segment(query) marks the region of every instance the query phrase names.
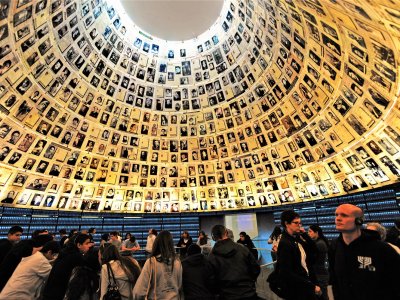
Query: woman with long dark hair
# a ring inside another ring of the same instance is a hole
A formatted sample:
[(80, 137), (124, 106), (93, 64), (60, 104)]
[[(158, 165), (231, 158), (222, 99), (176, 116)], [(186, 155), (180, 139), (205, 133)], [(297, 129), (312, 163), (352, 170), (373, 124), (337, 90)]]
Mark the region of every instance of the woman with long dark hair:
[(190, 236), (188, 231), (184, 231), (177, 245), (177, 247), (180, 247), (180, 255), (182, 258), (186, 257), (187, 250), (189, 246), (193, 243), (192, 239)]
[(175, 252), (174, 245), (171, 233), (168, 231), (161, 231), (155, 239), (150, 257), (146, 261), (142, 271), (137, 281), (133, 291), (134, 297), (136, 299), (146, 299), (151, 300), (156, 299), (160, 300), (165, 299), (173, 299), (178, 300), (183, 298), (182, 283), (182, 268), (181, 263)]
[(273, 231), (268, 240), (268, 244), (272, 244), (271, 253), (272, 260), (275, 261), (277, 260), (277, 250), (280, 239), (281, 238), (282, 230), (280, 226), (275, 226), (274, 230)]
[(320, 286), (322, 293), (319, 299), (325, 300), (329, 299), (327, 291), (327, 287), (329, 282), (329, 275), (327, 267), (328, 251), (329, 246), (329, 242), (324, 235), (322, 229), (317, 225), (314, 224), (309, 226), (308, 234), (312, 240), (316, 243), (317, 250), (315, 262), (313, 265), (314, 270), (317, 280), (319, 286)]
[(196, 244), (201, 247), (201, 251), (203, 255), (208, 256), (209, 252), (210, 253), (212, 246), (211, 248), (211, 243), (210, 239), (204, 231), (200, 231), (199, 234), (199, 236)]
[(129, 257), (124, 257), (120, 255), (117, 247), (113, 244), (104, 247), (104, 251), (101, 259), (103, 264), (102, 266), (101, 275), (100, 300), (102, 300), (107, 291), (108, 284), (110, 281), (113, 282), (113, 278), (109, 278), (108, 273), (108, 267), (110, 267), (115, 279), (120, 293), (123, 300), (133, 300), (132, 290), (139, 276), (140, 272), (140, 268), (137, 262), (133, 258)]

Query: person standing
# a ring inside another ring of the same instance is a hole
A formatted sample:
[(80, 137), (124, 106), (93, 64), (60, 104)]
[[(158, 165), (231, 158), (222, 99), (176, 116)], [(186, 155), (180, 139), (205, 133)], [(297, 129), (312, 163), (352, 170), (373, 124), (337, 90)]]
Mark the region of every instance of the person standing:
[(121, 295), (121, 299), (129, 300), (133, 299), (132, 292), (135, 283), (139, 276), (140, 272), (140, 268), (137, 262), (133, 258), (123, 257), (120, 256), (118, 249), (115, 245), (112, 244), (105, 248), (101, 258), (103, 265), (102, 264), (101, 275), (100, 300), (102, 300), (107, 291), (108, 284), (110, 281), (113, 282), (113, 278), (109, 278), (109, 273), (108, 268), (110, 268), (110, 275), (112, 271), (112, 273), (118, 287), (118, 289)]
[(66, 229), (60, 229), (59, 232), (60, 236), (60, 240), (59, 243), (61, 247), (63, 247), (66, 245), (64, 244), (65, 242), (68, 238), (66, 231)]
[(188, 232), (189, 231), (184, 231), (179, 241), (178, 242), (177, 247), (179, 247), (180, 253), (181, 258), (187, 257), (186, 256), (187, 250), (189, 246), (193, 244), (192, 238), (190, 236)]
[(116, 231), (112, 231), (114, 232), (110, 232), (109, 238), (111, 239), (108, 241), (119, 249), (121, 248), (121, 244), (122, 244), (120, 239), (119, 237), (119, 233)]
[(187, 248), (187, 256), (182, 262), (183, 274), (182, 272), (183, 284), (183, 288), (185, 300), (215, 300), (215, 298), (208, 289), (207, 282), (208, 272), (207, 274), (206, 264), (207, 260), (205, 256), (201, 253), (201, 248), (198, 244), (193, 244)]
[(206, 256), (210, 253), (211, 249), (211, 242), (209, 238), (204, 231), (201, 231), (200, 230), (198, 239), (196, 243), (199, 247), (200, 246), (202, 254)]
[(379, 240), (384, 241), (394, 249), (395, 249), (398, 254), (400, 254), (400, 248), (395, 245), (388, 242), (386, 240), (387, 231), (385, 227), (379, 223), (371, 222), (366, 225), (366, 229), (369, 230), (377, 232), (377, 238), (379, 238)]
[(400, 269), (400, 257), (392, 247), (381, 241), (376, 238), (376, 232), (372, 235), (370, 232), (362, 230), (364, 215), (362, 210), (358, 207), (352, 204), (342, 204), (337, 207), (335, 214), (335, 218), (336, 230), (340, 232), (339, 236), (331, 245), (329, 251), (329, 264), (330, 276), (335, 300), (389, 300), (400, 299), (400, 286), (398, 283), (398, 273)]
[(387, 232), (386, 238), (386, 242), (390, 243), (400, 248), (400, 219), (396, 220), (395, 219), (394, 226), (390, 228)]
[(157, 235), (157, 231), (155, 229), (151, 228), (150, 230), (149, 228), (149, 235), (148, 235), (146, 244), (145, 251), (147, 254), (151, 254), (152, 252), (153, 245)]
[(92, 245), (90, 241), (90, 236), (86, 234), (82, 234), (78, 233), (70, 237), (65, 247), (61, 251), (59, 255), (55, 261), (43, 291), (43, 296), (42, 300), (63, 300), (67, 289), (71, 274), (74, 268), (78, 266), (82, 266), (84, 262), (84, 256), (89, 250)]
[(274, 230), (273, 231), (268, 240), (268, 244), (272, 244), (271, 253), (271, 257), (273, 262), (275, 262), (277, 258), (276, 259), (277, 255), (276, 255), (279, 242), (281, 237), (282, 231), (280, 226), (275, 226)]
[(182, 278), (182, 266), (180, 261), (176, 255), (172, 236), (169, 231), (161, 231), (159, 235), (155, 238), (151, 253), (145, 264), (133, 290), (133, 295), (134, 299), (146, 299), (150, 300), (159, 299), (172, 299), (176, 300), (183, 299)]
[(16, 225), (11, 227), (8, 232), (7, 237), (6, 239), (1, 239), (0, 242), (0, 264), (11, 249), (13, 245), (20, 241), (23, 230), (21, 226)]
[(237, 243), (241, 244), (248, 248), (249, 250), (254, 256), (257, 261), (258, 257), (258, 252), (256, 248), (255, 250), (255, 246), (249, 235), (248, 236), (246, 232), (240, 232), (239, 236), (239, 240), (237, 240)]
[(17, 299), (39, 299), (41, 290), (52, 268), (50, 261), (54, 260), (61, 248), (58, 241), (50, 241), (45, 244), (41, 250), (27, 257), (22, 258), (21, 262), (20, 262), (0, 294), (0, 300)]
[(140, 246), (137, 240), (136, 241), (136, 237), (130, 234), (128, 235), (127, 233), (126, 237), (129, 237), (122, 242), (121, 249), (121, 255), (126, 256), (132, 256), (134, 252), (140, 250)]
[(328, 294), (327, 287), (329, 283), (329, 275), (327, 267), (328, 251), (329, 243), (323, 233), (321, 228), (317, 225), (313, 224), (309, 226), (308, 234), (315, 243), (317, 248), (317, 252), (315, 262), (313, 267), (318, 284), (321, 288), (322, 294), (319, 299), (324, 300), (329, 300)]
[(208, 278), (208, 285), (212, 291), (219, 295), (221, 300), (234, 300), (238, 299), (245, 300), (253, 300), (257, 299), (257, 295), (255, 286), (255, 282), (260, 272), (260, 267), (253, 255), (247, 248), (236, 243), (228, 237), (228, 230), (222, 225), (215, 225), (212, 229), (212, 238), (216, 242), (208, 258), (207, 268)]
[(48, 234), (42, 234), (34, 237), (30, 239), (26, 239), (19, 242), (15, 244), (7, 254), (4, 259), (0, 266), (0, 291), (2, 290), (23, 258), (30, 256), (41, 249), (48, 242), (53, 240), (53, 236)]
[(321, 295), (321, 289), (316, 283), (315, 277), (313, 272), (312, 265), (316, 249), (315, 244), (301, 226), (300, 215), (293, 210), (284, 210), (281, 215), (281, 224), (284, 229), (278, 246), (277, 255), (277, 263), (275, 269), (278, 273), (279, 281), (284, 295), (284, 299), (291, 300), (312, 300)]

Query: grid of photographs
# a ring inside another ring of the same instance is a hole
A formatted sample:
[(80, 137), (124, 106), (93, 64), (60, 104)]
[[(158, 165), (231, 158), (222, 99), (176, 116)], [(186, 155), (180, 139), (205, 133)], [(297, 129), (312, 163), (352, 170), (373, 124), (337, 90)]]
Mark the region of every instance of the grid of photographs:
[(73, 210), (144, 212), (185, 212), (242, 209), (319, 199), (394, 183), (400, 179), (400, 108), (396, 94), (400, 29), (399, 9), (393, 4), (366, 3), (354, 0), (344, 2), (320, 1), (270, 1), (229, 1), (223, 8), (218, 29), (199, 39), (180, 43), (160, 41), (130, 30), (121, 13), (107, 1), (41, 0), (0, 0), (0, 205)]

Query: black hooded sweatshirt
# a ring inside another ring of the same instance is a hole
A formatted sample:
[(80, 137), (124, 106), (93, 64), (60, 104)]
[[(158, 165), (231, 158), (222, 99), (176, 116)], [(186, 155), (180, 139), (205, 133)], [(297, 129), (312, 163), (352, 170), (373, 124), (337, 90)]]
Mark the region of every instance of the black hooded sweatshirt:
[(208, 258), (207, 270), (209, 277), (209, 286), (213, 287), (220, 296), (220, 300), (227, 299), (231, 300), (242, 299), (246, 299), (256, 297), (256, 293), (255, 282), (260, 272), (260, 267), (254, 257), (246, 247), (236, 243), (229, 239), (222, 240), (219, 240), (214, 246), (211, 253)]
[(398, 282), (400, 266), (400, 257), (392, 247), (377, 239), (377, 233), (369, 230), (363, 230), (360, 237), (355, 240), (348, 245), (343, 241), (342, 235), (332, 243), (329, 253), (329, 260), (330, 272), (335, 300), (391, 300), (400, 299), (400, 285)]
[(215, 298), (211, 293), (208, 288), (206, 280), (208, 276), (206, 268), (206, 264), (207, 260), (202, 253), (191, 255), (186, 258), (182, 261), (183, 274), (182, 275), (183, 285), (183, 289), (185, 297), (185, 300), (214, 300)]

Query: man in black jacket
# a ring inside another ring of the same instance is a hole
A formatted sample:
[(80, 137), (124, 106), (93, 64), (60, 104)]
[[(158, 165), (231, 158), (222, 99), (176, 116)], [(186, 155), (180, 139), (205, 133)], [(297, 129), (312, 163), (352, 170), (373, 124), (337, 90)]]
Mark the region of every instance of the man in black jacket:
[(400, 286), (398, 283), (398, 273), (400, 269), (400, 257), (392, 247), (383, 242), (376, 239), (375, 235), (367, 230), (362, 230), (362, 226), (364, 217), (361, 209), (355, 205), (349, 204), (342, 204), (337, 208), (335, 213), (336, 217), (335, 222), (336, 228), (341, 234), (331, 245), (329, 253), (329, 264), (333, 289), (335, 300), (389, 300), (400, 299)]
[(13, 245), (20, 241), (23, 230), (20, 226), (16, 225), (11, 227), (8, 232), (7, 237), (6, 239), (1, 239), (0, 242), (0, 264), (11, 249)]
[(284, 295), (284, 299), (291, 300), (312, 300), (321, 295), (321, 291), (320, 287), (316, 285), (316, 280), (312, 266), (316, 252), (316, 247), (314, 243), (301, 226), (301, 222), (299, 214), (292, 210), (284, 210), (281, 215), (281, 224), (284, 229), (278, 246), (276, 271), (278, 272), (278, 279)]
[(197, 244), (193, 244), (188, 247), (187, 252), (187, 257), (182, 260), (182, 283), (185, 299), (186, 300), (215, 300), (215, 297), (211, 293), (208, 288), (207, 281), (208, 275), (206, 266), (207, 260), (201, 252), (201, 248)]
[(208, 259), (207, 269), (209, 276), (208, 278), (210, 287), (218, 293), (221, 300), (257, 300), (255, 282), (260, 272), (260, 267), (254, 257), (248, 249), (242, 245), (236, 243), (228, 237), (227, 229), (222, 225), (215, 225), (212, 229), (212, 238), (216, 242)]

